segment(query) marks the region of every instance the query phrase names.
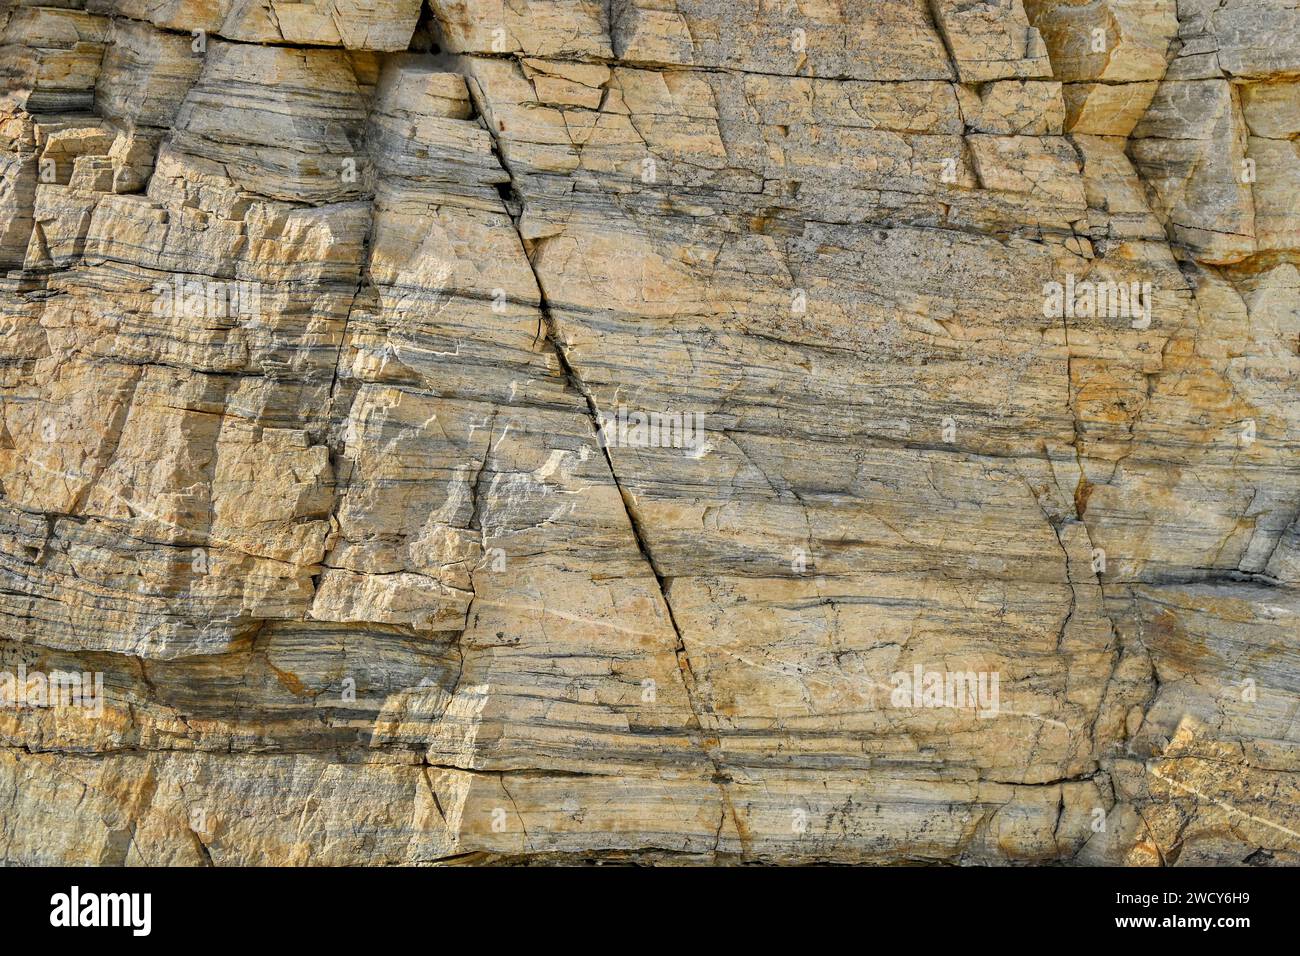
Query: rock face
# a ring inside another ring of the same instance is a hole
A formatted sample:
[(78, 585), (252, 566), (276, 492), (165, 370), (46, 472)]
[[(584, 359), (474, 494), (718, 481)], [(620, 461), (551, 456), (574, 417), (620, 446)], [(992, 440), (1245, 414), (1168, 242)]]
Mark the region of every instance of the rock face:
[(0, 259), (0, 806), (0, 858), (13, 863), (296, 864), (578, 861), (1179, 864), (1300, 864), (1300, 13), (1294, 0), (730, 0), (307, 0), (20, 0), (0, 14)]

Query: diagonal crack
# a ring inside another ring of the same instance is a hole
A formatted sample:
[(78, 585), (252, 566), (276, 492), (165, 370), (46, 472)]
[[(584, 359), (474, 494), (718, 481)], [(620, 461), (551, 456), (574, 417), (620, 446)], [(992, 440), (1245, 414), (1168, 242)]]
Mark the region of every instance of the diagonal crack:
[[(645, 530), (639, 518), (633, 497), (620, 479), (606, 441), (598, 441), (615, 486), (618, 490), (633, 537), (644, 560), (654, 576), (667, 617), (675, 636), (675, 652), (694, 731), (690, 737), (713, 767), (713, 782), (719, 786), (723, 815), (730, 811), (738, 832), (743, 832), (726, 786), (730, 779), (715, 753), (719, 743), (717, 734), (706, 730), (697, 696), (698, 682), (691, 664), (681, 628), (676, 618), (669, 595), (670, 588), (648, 545)], [(561, 371), (570, 387), (584, 398), (596, 436), (602, 435), (601, 415), (591, 390), (571, 363), (562, 341), (545, 289), (543, 280), (527, 251), (520, 223), (526, 201), (518, 186), (516, 175), (504, 158), (497, 131), (485, 115), (486, 104), (475, 80), (466, 77), (471, 92), (479, 94), (474, 99), (481, 123), (489, 134), (493, 151), (501, 168), (510, 178), (511, 203), (503, 197), (503, 205), (519, 239), (521, 252), (533, 276), (538, 298), (537, 304), (546, 340), (554, 350)]]

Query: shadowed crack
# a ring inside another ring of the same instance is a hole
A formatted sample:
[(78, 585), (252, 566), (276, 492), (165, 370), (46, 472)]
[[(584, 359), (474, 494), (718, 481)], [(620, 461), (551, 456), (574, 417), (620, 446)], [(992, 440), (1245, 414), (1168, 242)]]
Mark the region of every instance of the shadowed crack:
[[(615, 486), (619, 492), (631, 532), (642, 556), (655, 579), (667, 617), (676, 637), (675, 652), (686, 698), (694, 727), (693, 740), (714, 769), (713, 781), (719, 786), (723, 815), (730, 811), (739, 833), (741, 828), (725, 786), (730, 779), (718, 759), (715, 750), (718, 745), (717, 736), (706, 731), (697, 697), (697, 681), (687, 650), (681, 628), (677, 622), (669, 595), (670, 587), (649, 548), (645, 530), (639, 518), (633, 497), (621, 481), (606, 442), (598, 440)], [(519, 239), (521, 251), (533, 275), (538, 297), (538, 307), (546, 340), (554, 350), (559, 366), (569, 386), (583, 396), (596, 436), (602, 436), (601, 415), (590, 389), (571, 363), (564, 347), (547, 297), (543, 280), (527, 251), (520, 225), (525, 199), (517, 185), (515, 175), (502, 153), (497, 130), (487, 121), (477, 97), (474, 97), (479, 120), (489, 133), (493, 151), (500, 166), (510, 178), (510, 196), (502, 196), (503, 205)], [(467, 81), (472, 94), (476, 93), (476, 82), (471, 79)], [(718, 838), (720, 844), (722, 825), (720, 821)]]

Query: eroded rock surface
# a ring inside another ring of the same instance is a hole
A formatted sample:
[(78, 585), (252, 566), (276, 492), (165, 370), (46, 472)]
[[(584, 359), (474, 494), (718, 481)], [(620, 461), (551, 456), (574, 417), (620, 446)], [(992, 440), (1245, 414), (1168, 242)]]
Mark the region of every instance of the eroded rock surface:
[(1293, 0), (845, 0), (796, 5), (710, 0), (75, 1), (19, 3), (0, 13), (0, 259), (0, 665), (8, 674), (98, 674), (103, 689), (57, 706), (0, 706), (0, 858), (18, 863), (311, 864), (558, 861), (1215, 864), (1300, 863), (1300, 12)]

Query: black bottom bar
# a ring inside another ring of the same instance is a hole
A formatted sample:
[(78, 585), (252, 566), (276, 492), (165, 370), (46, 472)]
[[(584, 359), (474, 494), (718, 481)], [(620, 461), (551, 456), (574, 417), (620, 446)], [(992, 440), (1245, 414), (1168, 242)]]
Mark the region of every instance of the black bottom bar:
[[(974, 868), (654, 869), (594, 867), (555, 869), (206, 869), (200, 870), (0, 869), (0, 883), (14, 940), (31, 933), (91, 941), (92, 937), (133, 945), (250, 943), (368, 947), (393, 939), (441, 947), (464, 936), (497, 945), (517, 932), (536, 944), (587, 949), (597, 939), (613, 946), (687, 939), (695, 925), (715, 941), (754, 931), (764, 935), (786, 924), (827, 945), (851, 923), (866, 940), (893, 925), (946, 942), (989, 941), (1009, 931), (1014, 939), (1081, 940), (1098, 931), (1129, 937), (1186, 939), (1192, 933), (1228, 946), (1244, 932), (1294, 925), (1291, 875), (1273, 869), (978, 869)], [(1021, 937), (1039, 929), (1049, 936)]]

